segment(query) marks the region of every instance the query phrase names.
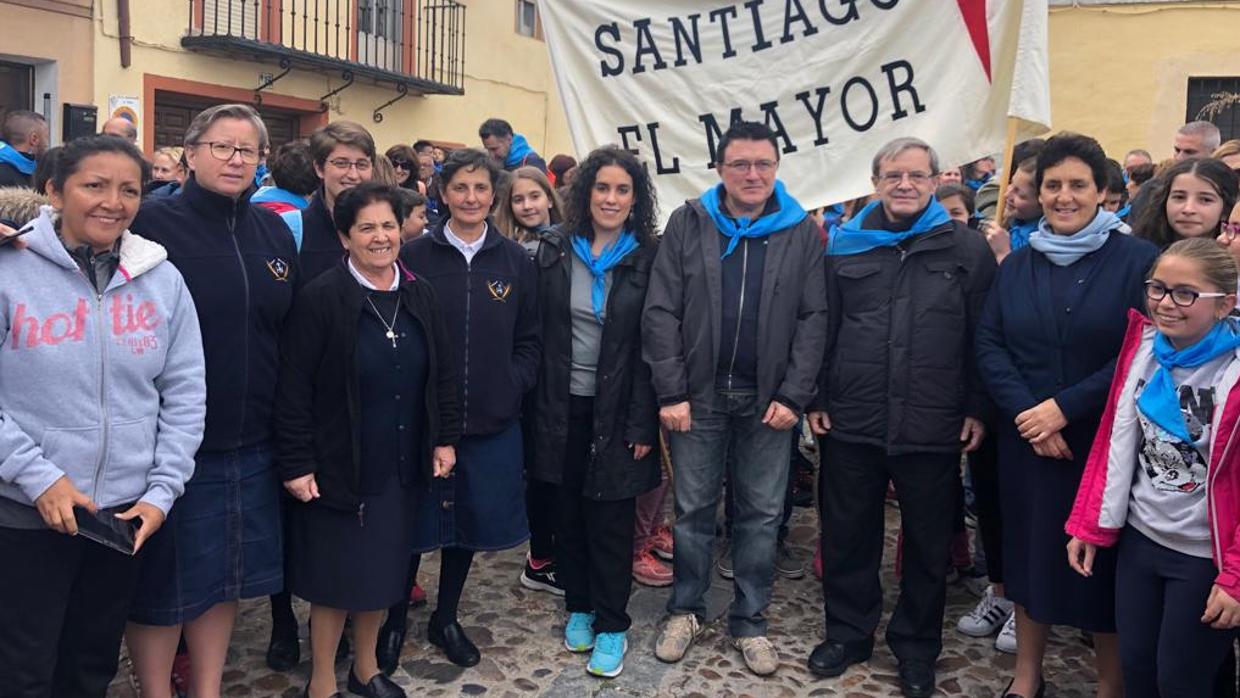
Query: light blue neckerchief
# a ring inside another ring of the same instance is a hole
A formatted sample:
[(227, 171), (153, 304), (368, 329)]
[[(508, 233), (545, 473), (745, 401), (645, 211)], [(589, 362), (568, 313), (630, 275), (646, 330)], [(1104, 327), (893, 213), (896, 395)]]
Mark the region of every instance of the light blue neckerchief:
[(518, 133), (514, 133), (510, 150), (505, 160), (505, 168), (514, 168), (520, 166), (528, 156), (534, 154), (534, 151), (524, 136)]
[(720, 232), (731, 239), (720, 259), (728, 257), (735, 249), (742, 238), (761, 238), (796, 225), (806, 218), (808, 214), (801, 206), (786, 190), (782, 182), (776, 179), (773, 194), (778, 205), (778, 210), (754, 219), (744, 217), (732, 218), (722, 212), (720, 193), (723, 189), (722, 185), (712, 186), (698, 199)]
[(848, 256), (863, 253), (881, 247), (892, 247), (905, 240), (924, 233), (951, 221), (945, 208), (936, 200), (932, 198), (929, 203), (909, 230), (901, 232), (862, 228), (863, 222), (882, 202), (877, 200), (867, 205), (844, 225), (832, 230), (826, 254), (830, 256)]
[(1197, 343), (1178, 351), (1162, 333), (1156, 333), (1153, 348), (1154, 356), (1159, 366), (1137, 401), (1138, 408), (1149, 419), (1168, 433), (1187, 444), (1193, 443), (1181, 410), (1177, 389), (1171, 373), (1173, 369), (1198, 367), (1240, 346), (1240, 335), (1234, 322), (1226, 319), (1219, 322)]
[(639, 245), (635, 237), (630, 231), (623, 231), (617, 239), (605, 247), (597, 259), (592, 255), (591, 242), (583, 235), (573, 235), (572, 248), (575, 254), (591, 273), (592, 277), (591, 297), (593, 312), (599, 324), (603, 324), (603, 315), (606, 293), (606, 274)]
[(1109, 238), (1109, 233), (1123, 224), (1114, 214), (1099, 207), (1094, 219), (1078, 232), (1071, 235), (1058, 235), (1052, 231), (1044, 216), (1038, 223), (1038, 229), (1029, 236), (1029, 246), (1042, 253), (1056, 266), (1069, 266), (1088, 254), (1101, 249)]
[(0, 163), (10, 164), (22, 174), (28, 176), (32, 176), (36, 168), (36, 161), (25, 156), (10, 145), (4, 141), (0, 141)]

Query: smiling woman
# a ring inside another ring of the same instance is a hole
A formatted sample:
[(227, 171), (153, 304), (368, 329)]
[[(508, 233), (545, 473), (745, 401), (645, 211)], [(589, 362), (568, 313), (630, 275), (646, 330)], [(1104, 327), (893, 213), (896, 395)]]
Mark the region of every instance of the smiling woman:
[(1177, 240), (1194, 237), (1217, 237), (1221, 231), (1221, 224), (1237, 201), (1239, 185), (1235, 173), (1223, 162), (1215, 159), (1195, 158), (1177, 162), (1154, 181), (1152, 194), (1134, 227), (1137, 235), (1165, 248)]
[[(147, 169), (140, 152), (127, 141), (110, 135), (77, 139), (63, 148), (51, 186), (51, 202), (31, 224), (25, 248), (0, 247), (0, 418), (0, 557), (8, 568), (0, 579), (0, 695), (104, 695), (116, 670), (121, 641), (141, 563), (194, 470), (193, 455), (202, 438), (205, 413), (204, 363), (198, 317), (181, 273), (168, 262), (164, 248), (127, 230), (138, 210)], [(54, 661), (66, 641), (74, 644), (75, 662)]]

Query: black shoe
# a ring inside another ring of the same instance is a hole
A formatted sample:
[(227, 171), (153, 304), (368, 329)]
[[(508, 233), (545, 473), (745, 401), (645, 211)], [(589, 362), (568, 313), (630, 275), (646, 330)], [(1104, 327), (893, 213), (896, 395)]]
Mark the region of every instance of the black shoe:
[(847, 644), (828, 640), (821, 643), (815, 647), (808, 660), (808, 667), (813, 674), (824, 677), (837, 677), (844, 673), (851, 665), (861, 663), (869, 660), (872, 654), (872, 643), (863, 643)]
[(402, 651), (406, 636), (406, 627), (394, 628), (385, 624), (380, 630), (376, 650), (376, 658), (379, 669), (385, 675), (391, 675), (396, 670)]
[(427, 631), (428, 641), (432, 644), (441, 648), (449, 661), (456, 665), (463, 667), (471, 667), (477, 665), (480, 661), (480, 653), (476, 646), (471, 642), (458, 622), (453, 622), (441, 627), (432, 616)]
[[(1012, 685), (1015, 683), (1013, 678), (1003, 692), (1003, 698), (1029, 698), (1020, 694), (1011, 692)], [(1033, 697), (1034, 698), (1044, 698), (1046, 685), (1044, 679), (1040, 678), (1037, 690)]]
[(899, 663), (899, 676), (900, 684), (903, 694), (909, 698), (928, 698), (934, 694), (936, 687), (936, 683), (933, 663), (920, 660), (906, 660)]
[(520, 584), (528, 589), (547, 592), (561, 597), (565, 595), (565, 591), (557, 576), (555, 562), (547, 562), (540, 568), (535, 569), (527, 558), (524, 570), (519, 578)]
[(350, 693), (368, 698), (407, 698), (406, 692), (381, 672), (377, 674), (364, 684), (354, 675), (354, 668), (350, 667), (347, 686)]
[(290, 630), (273, 628), (272, 633), (266, 655), (266, 665), (275, 672), (286, 672), (297, 666), (300, 661), (300, 647), (297, 635), (296, 625)]

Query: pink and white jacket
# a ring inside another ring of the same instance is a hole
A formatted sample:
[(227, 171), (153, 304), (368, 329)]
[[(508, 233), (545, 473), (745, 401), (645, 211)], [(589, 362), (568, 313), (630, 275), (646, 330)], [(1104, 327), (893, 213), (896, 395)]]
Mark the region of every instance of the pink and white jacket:
[[(1129, 321), (1105, 410), (1088, 458), (1072, 511), (1064, 529), (1067, 533), (1089, 543), (1105, 547), (1114, 545), (1126, 524), (1132, 484), (1136, 475), (1141, 434), (1135, 397), (1136, 385), (1155, 361), (1153, 350), (1155, 328), (1148, 318), (1134, 310), (1129, 310)], [(1219, 572), (1214, 582), (1234, 598), (1240, 598), (1240, 459), (1240, 390), (1233, 390), (1240, 378), (1240, 360), (1228, 367), (1216, 389), (1216, 404), (1222, 407), (1215, 410), (1206, 483), (1206, 494), (1213, 560)]]

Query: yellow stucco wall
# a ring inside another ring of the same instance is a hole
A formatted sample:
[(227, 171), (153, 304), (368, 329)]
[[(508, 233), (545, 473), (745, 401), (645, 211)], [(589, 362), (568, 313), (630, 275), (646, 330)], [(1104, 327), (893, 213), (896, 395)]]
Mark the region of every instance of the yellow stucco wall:
[[(93, 31), (90, 19), (70, 14), (0, 2), (0, 54), (58, 62), (57, 83), (59, 102), (89, 104), (94, 100), (93, 75), (89, 69), (92, 59), (92, 43)], [(36, 95), (35, 109), (42, 109), (42, 100)], [(55, 120), (59, 124), (60, 104), (55, 107)], [(83, 3), (79, 0), (64, 5), (79, 6)]]
[[(478, 145), (477, 128), (487, 116), (507, 118), (518, 132), (524, 133), (535, 148), (548, 157), (559, 152), (571, 152), (571, 144), (544, 43), (515, 33), (514, 4), (511, 0), (467, 0), (464, 96), (410, 96), (384, 110), (384, 122), (373, 122), (373, 109), (397, 95), (390, 85), (376, 86), (361, 78), (331, 102), (330, 120), (350, 119), (370, 128), (380, 149), (419, 137)], [(248, 89), (258, 86), (260, 73), (279, 73), (276, 63), (261, 63), (210, 56), (181, 49), (180, 40), (188, 25), (188, 2), (168, 0), (132, 0), (133, 63), (127, 70), (120, 67), (117, 45), (117, 23), (113, 3), (96, 3), (95, 79), (94, 100), (104, 117), (109, 95), (142, 97), (144, 73)], [(275, 93), (314, 100), (340, 85), (341, 77), (296, 69), (269, 89)]]
[(1052, 8), (1049, 18), (1050, 73), (1053, 129), (1075, 131), (1095, 136), (1112, 157), (1120, 158), (1131, 148), (1146, 148), (1158, 159), (1170, 157), (1174, 131), (1185, 122), (1189, 77), (1240, 77), (1240, 2), (1194, 2)]

